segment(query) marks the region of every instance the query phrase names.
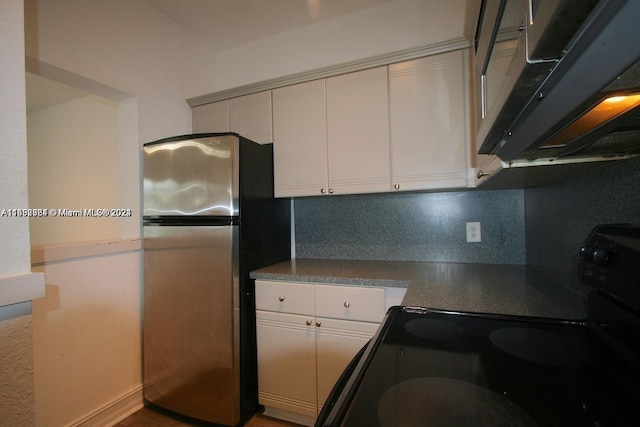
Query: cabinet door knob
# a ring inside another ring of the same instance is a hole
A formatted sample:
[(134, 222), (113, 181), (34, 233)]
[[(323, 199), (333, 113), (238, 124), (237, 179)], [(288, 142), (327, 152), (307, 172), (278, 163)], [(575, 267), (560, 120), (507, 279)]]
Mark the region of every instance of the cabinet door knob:
[(321, 194), (325, 194), (326, 193), (326, 189), (325, 188), (321, 188), (320, 190)]
[(278, 300), (281, 302), (283, 302), (285, 299), (285, 297), (283, 296), (279, 296)]
[(320, 321), (316, 321), (316, 327), (320, 327), (321, 326), (321, 322)]
[(312, 325), (312, 321), (310, 320), (306, 320), (306, 322), (305, 322), (307, 326), (311, 326)]
[(334, 193), (334, 189), (330, 188), (329, 189), (329, 194), (333, 194)]
[(349, 301), (345, 301), (343, 305), (344, 305), (345, 308), (349, 308), (350, 307), (350, 303)]
[(394, 188), (395, 190), (399, 190), (400, 189), (400, 185), (398, 184), (394, 184)]

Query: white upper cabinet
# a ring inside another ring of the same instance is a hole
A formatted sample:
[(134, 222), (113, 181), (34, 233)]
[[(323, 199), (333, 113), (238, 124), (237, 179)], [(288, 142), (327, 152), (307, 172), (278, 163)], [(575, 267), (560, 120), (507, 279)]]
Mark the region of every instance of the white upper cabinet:
[(238, 97), (229, 100), (229, 130), (258, 143), (269, 143), (273, 141), (272, 130), (272, 117), (271, 90)]
[(468, 163), (467, 102), (467, 87), (465, 80), (463, 51), (455, 51), (395, 64), (389, 65), (389, 81), (391, 132), (391, 162), (392, 186), (394, 190), (415, 190), (466, 187)]
[(274, 142), (274, 193), (276, 197), (292, 197), (463, 188), (477, 184), (470, 178), (472, 170), (470, 121), (471, 99), (468, 50), (458, 50), (393, 64), (277, 88), (193, 108), (193, 132), (215, 132), (227, 129), (259, 143)]
[(271, 91), (264, 91), (252, 94), (192, 107), (192, 127), (193, 133), (223, 132), (233, 132), (258, 143), (272, 143), (272, 116)]
[(335, 194), (347, 194), (389, 191), (390, 182), (388, 72), (385, 66), (328, 78), (326, 82), (329, 183), (329, 192)]
[(321, 79), (276, 89), (272, 92), (273, 102), (274, 166), (274, 192), (276, 197), (291, 197), (326, 194), (328, 190), (327, 157), (327, 142), (325, 80)]
[(290, 86), (273, 90), (274, 155), (275, 197), (285, 197), (380, 192), (389, 190), (389, 126), (388, 75), (386, 66)]
[(229, 100), (224, 100), (198, 106), (192, 108), (192, 129), (193, 133), (206, 133), (229, 132)]

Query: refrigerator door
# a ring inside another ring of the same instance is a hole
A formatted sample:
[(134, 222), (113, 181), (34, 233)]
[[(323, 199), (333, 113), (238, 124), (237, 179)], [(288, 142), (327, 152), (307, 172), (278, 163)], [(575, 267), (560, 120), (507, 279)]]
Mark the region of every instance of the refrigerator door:
[(164, 408), (192, 417), (219, 424), (235, 425), (240, 422), (239, 320), (238, 239), (238, 226), (151, 226), (144, 226), (144, 395), (147, 400)]
[(228, 216), (239, 216), (238, 200), (239, 186), (238, 172), (239, 139), (237, 135), (228, 134), (194, 135), (167, 139), (149, 143), (144, 145), (144, 178), (143, 191), (144, 197), (143, 216), (183, 216), (187, 215)]

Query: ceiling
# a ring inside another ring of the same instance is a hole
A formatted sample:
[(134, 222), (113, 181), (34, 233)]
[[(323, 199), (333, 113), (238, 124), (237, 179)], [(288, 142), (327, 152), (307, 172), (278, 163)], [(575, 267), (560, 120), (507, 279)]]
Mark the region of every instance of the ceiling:
[(213, 49), (217, 51), (231, 48), (279, 33), (311, 25), (320, 21), (332, 19), (368, 8), (395, 1), (397, 0), (179, 0), (145, 0), (150, 4)]
[[(151, 5), (211, 48), (216, 51), (228, 49), (279, 33), (304, 27), (321, 21), (335, 18), (397, 0), (172, 0), (145, 0)], [(30, 113), (80, 97), (89, 95), (87, 93), (27, 72), (27, 112)]]

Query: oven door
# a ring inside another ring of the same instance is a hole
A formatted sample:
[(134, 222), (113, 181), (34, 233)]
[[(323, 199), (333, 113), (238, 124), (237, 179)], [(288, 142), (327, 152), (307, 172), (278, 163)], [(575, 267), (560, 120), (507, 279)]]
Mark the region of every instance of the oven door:
[(354, 357), (345, 369), (332, 389), (316, 421), (315, 426), (318, 427), (327, 425), (330, 413), (335, 408), (341, 394), (346, 390), (348, 382), (362, 359), (371, 341), (369, 341)]

